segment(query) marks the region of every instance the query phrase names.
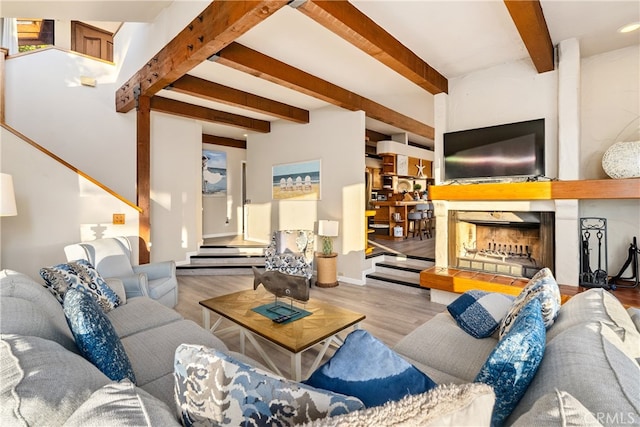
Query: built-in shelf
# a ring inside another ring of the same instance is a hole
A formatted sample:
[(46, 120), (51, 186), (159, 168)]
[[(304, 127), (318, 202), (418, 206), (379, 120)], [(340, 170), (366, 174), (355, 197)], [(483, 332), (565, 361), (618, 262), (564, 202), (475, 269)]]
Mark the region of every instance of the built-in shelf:
[(432, 200), (541, 200), (568, 199), (631, 199), (640, 198), (640, 178), (631, 178), (629, 179), (579, 180), (567, 181), (528, 182), (514, 183), (495, 183), (436, 185), (429, 186), (429, 195)]

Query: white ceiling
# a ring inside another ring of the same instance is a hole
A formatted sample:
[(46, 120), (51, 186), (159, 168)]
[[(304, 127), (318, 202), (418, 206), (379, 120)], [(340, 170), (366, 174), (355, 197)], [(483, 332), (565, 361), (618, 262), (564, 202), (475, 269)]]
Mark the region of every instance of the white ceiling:
[[(453, 1), (433, 0), (350, 0), (354, 5), (448, 79), (464, 75), (474, 71), (522, 59), (528, 60), (528, 54), (503, 2), (498, 0)], [(238, 42), (425, 123), (433, 125), (433, 96), (291, 7), (285, 7), (239, 38)], [(629, 46), (640, 46), (640, 31), (624, 34), (616, 32), (623, 24), (640, 21), (640, 1), (578, 0), (540, 0), (553, 44), (571, 38), (578, 38), (583, 57)], [(36, 17), (98, 21), (130, 21), (151, 22), (171, 1), (102, 1), (90, 2), (78, 0), (69, 2), (41, 1), (3, 1), (0, 10), (2, 16)], [(192, 70), (189, 74), (309, 110), (325, 106), (324, 102), (212, 62), (205, 62)], [(274, 118), (163, 90), (160, 95), (268, 121)], [(242, 139), (245, 131), (226, 126), (204, 124), (205, 133)], [(389, 134), (403, 131), (367, 118), (367, 128)], [(410, 134), (410, 141), (430, 145), (425, 138)]]

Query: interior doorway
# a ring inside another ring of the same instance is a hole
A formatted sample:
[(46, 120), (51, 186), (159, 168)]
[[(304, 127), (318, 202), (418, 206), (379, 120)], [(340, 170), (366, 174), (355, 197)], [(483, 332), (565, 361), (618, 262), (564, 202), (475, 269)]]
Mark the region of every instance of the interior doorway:
[(246, 175), (247, 167), (246, 161), (243, 160), (241, 163), (241, 187), (242, 207), (241, 211), (242, 221), (242, 235), (244, 239), (248, 239), (248, 205), (251, 201), (247, 197)]

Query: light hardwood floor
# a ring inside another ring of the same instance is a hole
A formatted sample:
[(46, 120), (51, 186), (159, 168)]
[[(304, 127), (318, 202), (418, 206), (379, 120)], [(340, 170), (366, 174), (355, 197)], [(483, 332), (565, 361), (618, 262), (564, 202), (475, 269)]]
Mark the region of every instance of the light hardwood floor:
[[(366, 319), (360, 324), (361, 328), (367, 330), (386, 344), (392, 347), (403, 337), (411, 331), (445, 309), (444, 305), (429, 302), (429, 290), (394, 285), (367, 284), (363, 286), (342, 283), (336, 288), (311, 288), (311, 298), (322, 300), (366, 315)], [(202, 312), (199, 301), (241, 290), (253, 289), (253, 276), (178, 276), (179, 286), (179, 302), (175, 309), (186, 318), (202, 325)], [(289, 371), (289, 356), (273, 346), (261, 340), (266, 351), (286, 376)], [(231, 350), (239, 351), (239, 332), (223, 332), (218, 335)], [(302, 354), (303, 377), (305, 376), (317, 354), (315, 347)], [(245, 349), (247, 355), (261, 362), (260, 357), (248, 341)], [(232, 325), (227, 320), (222, 327)], [(333, 353), (330, 349), (325, 359)]]

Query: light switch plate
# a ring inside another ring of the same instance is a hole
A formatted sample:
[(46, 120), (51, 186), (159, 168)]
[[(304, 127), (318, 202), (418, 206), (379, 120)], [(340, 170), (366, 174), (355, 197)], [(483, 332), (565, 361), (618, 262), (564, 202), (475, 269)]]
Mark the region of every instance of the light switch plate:
[(120, 225), (125, 224), (125, 214), (121, 213), (114, 213), (113, 216), (113, 221), (112, 221), (114, 225)]

